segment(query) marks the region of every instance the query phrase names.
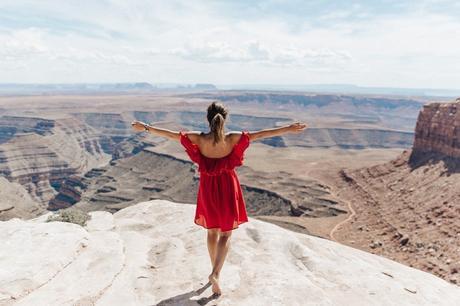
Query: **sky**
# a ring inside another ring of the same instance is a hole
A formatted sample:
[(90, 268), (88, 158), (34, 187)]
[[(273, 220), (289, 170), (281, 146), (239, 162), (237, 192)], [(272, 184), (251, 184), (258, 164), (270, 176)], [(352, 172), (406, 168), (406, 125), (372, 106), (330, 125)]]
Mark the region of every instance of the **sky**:
[(460, 89), (460, 1), (435, 0), (405, 1), (384, 0), (380, 1), (280, 1), (210, 1), (84, 0), (50, 1), (0, 0), (0, 83), (77, 83), (106, 82), (195, 83), (232, 84), (353, 84), (361, 86), (423, 88), (445, 88)]

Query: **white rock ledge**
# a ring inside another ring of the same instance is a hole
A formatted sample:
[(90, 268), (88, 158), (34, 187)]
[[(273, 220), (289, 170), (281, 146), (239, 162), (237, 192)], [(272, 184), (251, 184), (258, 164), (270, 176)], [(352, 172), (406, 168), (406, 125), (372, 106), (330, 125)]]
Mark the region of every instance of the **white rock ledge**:
[(220, 276), (223, 293), (218, 299), (211, 299), (211, 287), (205, 286), (211, 269), (206, 244), (206, 231), (193, 223), (195, 206), (154, 199), (124, 209), (112, 215), (106, 212), (93, 212), (91, 220), (85, 228), (73, 224), (58, 222), (45, 223), (44, 218), (27, 221), (15, 219), (0, 223), (0, 305), (182, 305), (319, 305), (460, 305), (460, 288), (430, 274), (403, 265), (387, 259), (326, 240), (289, 231), (275, 225), (250, 218), (250, 222), (241, 225), (233, 234), (229, 253)]

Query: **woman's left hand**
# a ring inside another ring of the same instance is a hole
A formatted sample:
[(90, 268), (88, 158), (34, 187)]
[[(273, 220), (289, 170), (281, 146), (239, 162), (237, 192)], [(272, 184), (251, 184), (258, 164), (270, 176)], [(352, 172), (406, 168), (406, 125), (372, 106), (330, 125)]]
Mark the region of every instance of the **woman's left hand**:
[(297, 122), (294, 123), (288, 126), (289, 131), (293, 133), (298, 133), (304, 130), (307, 126), (305, 123)]
[(139, 121), (133, 121), (131, 124), (132, 128), (137, 131), (144, 131), (146, 130), (145, 125), (145, 124)]

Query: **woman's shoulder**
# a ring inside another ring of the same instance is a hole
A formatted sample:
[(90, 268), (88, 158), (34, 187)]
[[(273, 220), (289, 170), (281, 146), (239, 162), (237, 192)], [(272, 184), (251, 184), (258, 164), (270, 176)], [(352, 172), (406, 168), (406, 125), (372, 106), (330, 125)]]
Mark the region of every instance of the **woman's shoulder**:
[(241, 135), (241, 132), (232, 131), (227, 133), (226, 134), (226, 140), (230, 142), (231, 145), (235, 145), (238, 141)]
[(199, 144), (200, 142), (201, 137), (203, 137), (204, 133), (205, 132), (195, 131), (184, 131), (182, 130), (179, 132), (182, 137), (184, 136), (194, 144)]
[(247, 136), (248, 136), (248, 131), (246, 130), (242, 130), (244, 131), (232, 131), (227, 133), (226, 136), (230, 138), (232, 144), (236, 144), (240, 142), (240, 140), (241, 140)]

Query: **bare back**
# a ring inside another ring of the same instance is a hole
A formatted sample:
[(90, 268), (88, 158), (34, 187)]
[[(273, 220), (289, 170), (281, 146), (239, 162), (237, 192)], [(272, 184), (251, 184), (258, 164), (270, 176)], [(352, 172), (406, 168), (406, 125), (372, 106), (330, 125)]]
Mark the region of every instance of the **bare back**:
[(231, 132), (226, 134), (224, 140), (214, 145), (213, 135), (210, 133), (206, 133), (202, 132), (201, 134), (188, 134), (189, 138), (193, 143), (197, 144), (202, 154), (203, 155), (209, 158), (222, 158), (228, 155), (232, 152), (234, 146), (239, 140), (241, 136), (241, 132)]

